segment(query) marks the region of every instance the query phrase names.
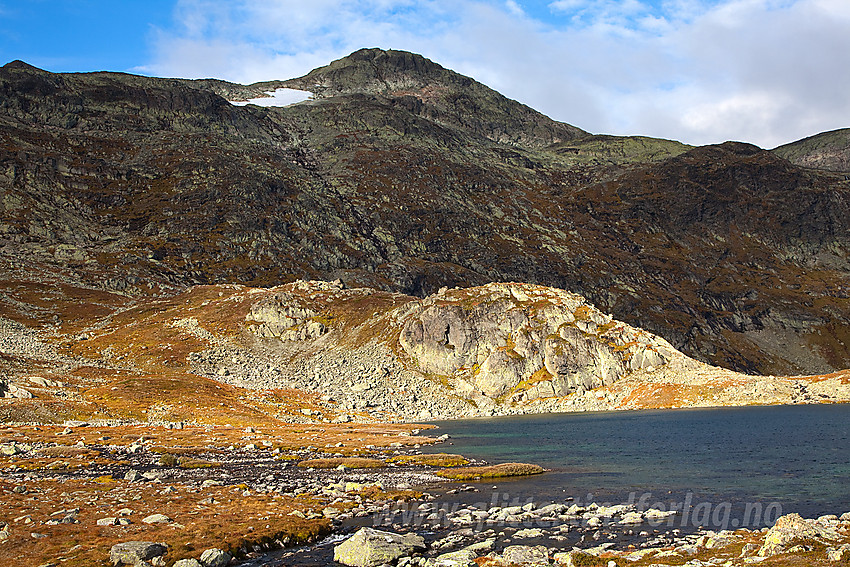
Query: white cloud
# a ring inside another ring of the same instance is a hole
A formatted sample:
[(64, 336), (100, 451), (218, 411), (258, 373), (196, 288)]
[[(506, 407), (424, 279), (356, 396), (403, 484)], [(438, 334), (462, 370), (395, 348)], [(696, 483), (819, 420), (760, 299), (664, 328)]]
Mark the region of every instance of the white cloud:
[(533, 15), (532, 4), (521, 0), (312, 0), (308, 3), (298, 0), (180, 0), (175, 11), (176, 28), (154, 34), (155, 59), (140, 70), (160, 76), (217, 77), (244, 83), (298, 76), (364, 46), (412, 50), (484, 83), (547, 114), (594, 132), (654, 135), (695, 143), (712, 143), (734, 138), (770, 147), (825, 130), (850, 126), (850, 88), (850, 2), (839, 0), (669, 0), (654, 2), (635, 0), (558, 0), (547, 4), (553, 19)]
[(505, 6), (510, 13), (516, 16), (525, 16), (525, 13), (519, 4), (514, 0), (508, 0), (505, 2)]

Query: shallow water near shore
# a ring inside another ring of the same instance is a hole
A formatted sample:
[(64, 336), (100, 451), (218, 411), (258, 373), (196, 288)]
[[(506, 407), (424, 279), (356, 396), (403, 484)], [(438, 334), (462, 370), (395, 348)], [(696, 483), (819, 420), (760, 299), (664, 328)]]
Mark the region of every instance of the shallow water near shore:
[[(619, 524), (616, 518), (596, 529), (576, 521), (567, 537), (555, 542), (547, 536), (518, 541), (510, 536), (524, 528), (552, 528), (552, 524), (539, 520), (516, 524), (482, 524), (465, 527), (470, 533), (490, 529), (500, 534), (494, 550), (518, 543), (570, 550), (571, 546), (589, 547), (610, 541), (618, 548), (656, 538), (672, 540), (707, 529), (713, 530), (770, 527), (779, 515), (796, 512), (807, 518), (850, 511), (850, 405), (813, 405), (707, 409), (555, 414), (437, 422), (439, 429), (426, 432), (451, 435), (447, 443), (423, 447), (423, 452), (451, 452), (490, 462), (533, 462), (550, 469), (542, 475), (474, 483), (444, 483), (426, 488), (437, 508), (452, 511), (465, 507), (484, 509), (533, 503), (537, 508), (552, 503), (615, 505), (632, 504), (638, 509), (677, 510), (676, 516), (632, 526)], [(430, 542), (460, 528), (446, 524), (436, 528), (420, 522), (426, 514), (417, 514), (415, 502), (400, 516), (369, 517), (346, 521), (340, 528), (347, 534), (361, 526), (420, 533)], [(272, 553), (249, 565), (296, 565), (301, 567), (332, 564), (333, 546), (344, 538), (338, 534), (318, 545)]]
[[(797, 512), (807, 517), (850, 511), (850, 404), (557, 414), (438, 422), (439, 432), (451, 435), (450, 443), (428, 448), (427, 452), (454, 452), (491, 462), (534, 462), (551, 470), (544, 475), (485, 484), (500, 500), (546, 503), (572, 497), (578, 503), (600, 502), (623, 503), (643, 500), (644, 507), (662, 505), (668, 510), (686, 504), (699, 515), (676, 520), (681, 524), (698, 524), (717, 529), (712, 516), (731, 527), (760, 527), (773, 524), (777, 513)], [(716, 512), (725, 503), (732, 505), (733, 513)], [(741, 515), (749, 504), (749, 516)]]

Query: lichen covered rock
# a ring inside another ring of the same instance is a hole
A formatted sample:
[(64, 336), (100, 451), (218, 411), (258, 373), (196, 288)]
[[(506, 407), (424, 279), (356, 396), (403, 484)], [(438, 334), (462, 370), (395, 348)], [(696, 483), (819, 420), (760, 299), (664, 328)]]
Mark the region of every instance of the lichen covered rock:
[(301, 304), (295, 296), (286, 292), (280, 292), (254, 305), (245, 319), (255, 324), (248, 327), (258, 336), (268, 338), (275, 337), (288, 341), (315, 339), (328, 332), (326, 327), (319, 319), (319, 313)]
[(160, 543), (140, 541), (131, 541), (113, 545), (110, 551), (110, 560), (114, 566), (119, 566), (124, 565), (133, 566), (146, 565), (150, 562), (162, 557), (167, 551), (168, 547), (165, 543)]
[(799, 514), (791, 513), (778, 518), (774, 525), (767, 533), (762, 546), (757, 555), (763, 557), (768, 557), (788, 551), (794, 545), (807, 540), (830, 541), (838, 538), (838, 524), (840, 520), (823, 517), (816, 519), (804, 519)]
[(361, 528), (353, 536), (334, 548), (334, 560), (350, 567), (370, 567), (390, 563), (400, 557), (418, 549), (424, 549), (424, 538), (415, 534), (398, 534), (367, 528)]
[(589, 305), (582, 296), (553, 288), (522, 284), (490, 284), (480, 287), (442, 292), (405, 307), (405, 322), (400, 334), (400, 344), (422, 372), (461, 380), (457, 388), (468, 390), (472, 397), (508, 400), (556, 397), (611, 384), (630, 372), (657, 368), (667, 363), (675, 350), (663, 339), (616, 321)]

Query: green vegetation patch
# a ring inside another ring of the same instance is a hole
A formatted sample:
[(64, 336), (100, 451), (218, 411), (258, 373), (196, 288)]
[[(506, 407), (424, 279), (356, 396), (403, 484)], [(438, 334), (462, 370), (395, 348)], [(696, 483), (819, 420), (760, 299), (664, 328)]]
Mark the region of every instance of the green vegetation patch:
[(549, 150), (573, 163), (580, 164), (604, 164), (619, 165), (648, 163), (660, 161), (677, 156), (693, 148), (693, 147), (676, 141), (639, 136), (626, 137), (603, 135), (592, 135), (551, 146)]

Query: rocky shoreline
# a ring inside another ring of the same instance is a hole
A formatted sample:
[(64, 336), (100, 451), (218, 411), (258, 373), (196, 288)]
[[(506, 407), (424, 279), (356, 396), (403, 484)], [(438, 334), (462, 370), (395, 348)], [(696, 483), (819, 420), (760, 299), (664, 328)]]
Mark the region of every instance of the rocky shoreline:
[[(423, 537), (411, 534), (401, 535), (365, 527), (334, 548), (334, 560), (350, 567), (375, 567), (392, 562), (399, 566), (448, 567), (490, 566), (495, 567), (561, 565), (565, 566), (680, 565), (689, 566), (775, 564), (792, 564), (795, 559), (804, 560), (807, 565), (844, 562), (850, 558), (850, 513), (805, 519), (794, 513), (779, 517), (772, 528), (707, 531), (683, 535), (676, 529), (660, 534), (651, 527), (666, 524), (667, 516), (659, 510), (639, 511), (624, 505), (615, 506), (552, 504), (539, 508), (530, 503), (517, 509), (463, 510), (452, 513), (451, 522), (458, 524), (477, 524), (479, 529), (458, 529), (428, 544)], [(579, 546), (525, 543), (543, 538), (566, 540), (565, 532), (583, 531)], [(646, 540), (638, 545), (599, 541), (617, 538), (620, 533), (632, 535), (639, 529)], [(512, 517), (522, 520), (520, 527), (506, 520)], [(525, 527), (521, 525), (549, 526), (547, 528)]]
[[(739, 521), (727, 515), (719, 520), (727, 527), (714, 529), (688, 523), (688, 514), (700, 514), (699, 508), (688, 510), (662, 510), (631, 502), (621, 504), (577, 503), (570, 498), (563, 502), (538, 504), (530, 498), (524, 503), (513, 502), (501, 506), (492, 504), (498, 499), (469, 503), (470, 495), (462, 502), (452, 499), (452, 494), (485, 492), (487, 486), (465, 484), (450, 489), (442, 488), (418, 501), (400, 503), (368, 519), (369, 524), (342, 522), (346, 536), (335, 534), (318, 545), (272, 554), (245, 564), (255, 566), (312, 565), (338, 563), (352, 567), (375, 567), (386, 565), (401, 567), (479, 567), (602, 566), (606, 567), (686, 565), (690, 567), (754, 565), (840, 565), (850, 559), (850, 512), (807, 519), (793, 513), (772, 518), (771, 527), (731, 528)], [(717, 524), (717, 513), (710, 521), (706, 512), (705, 524)]]
[[(534, 565), (691, 565), (793, 564), (793, 558), (804, 558), (807, 564), (830, 564), (850, 558), (850, 513), (807, 521), (794, 514), (776, 517), (774, 528), (735, 528), (734, 520), (715, 530), (689, 523), (689, 510), (657, 509), (636, 501), (617, 504), (575, 501), (547, 502), (499, 500), (494, 482), (467, 484), (445, 482), (431, 465), (414, 464), (422, 444), (447, 440), (419, 436), (415, 430), (383, 429), (355, 434), (340, 424), (335, 430), (294, 430), (297, 442), (257, 430), (182, 424), (154, 427), (144, 424), (90, 424), (75, 421), (62, 427), (25, 425), (6, 428), (0, 449), (3, 460), (0, 475), (0, 556), (14, 553), (20, 565), (90, 565), (110, 557), (114, 565), (201, 567), (221, 565), (267, 566), (328, 564), (336, 553), (338, 562), (355, 567), (384, 565), (436, 567)], [(313, 437), (329, 442), (322, 448), (304, 443)], [(351, 468), (342, 463), (362, 466), (376, 461), (376, 468)]]
[[(336, 428), (263, 431), (247, 428), (202, 426), (182, 424), (155, 427), (137, 423), (111, 424), (72, 422), (61, 425), (14, 425), (0, 430), (0, 563), (15, 558), (16, 565), (93, 565), (105, 559), (112, 545), (136, 541), (166, 544), (168, 566), (180, 559), (199, 558), (202, 549), (218, 549), (242, 560), (278, 548), (318, 541), (348, 517), (363, 517), (388, 511), (396, 502), (421, 496), (416, 487), (441, 481), (424, 467), (397, 464), (390, 459), (434, 439), (413, 436), (409, 427)], [(382, 466), (371, 470), (335, 466), (332, 470), (303, 465), (336, 458), (356, 464), (369, 458)], [(149, 547), (138, 552), (149, 555)]]

